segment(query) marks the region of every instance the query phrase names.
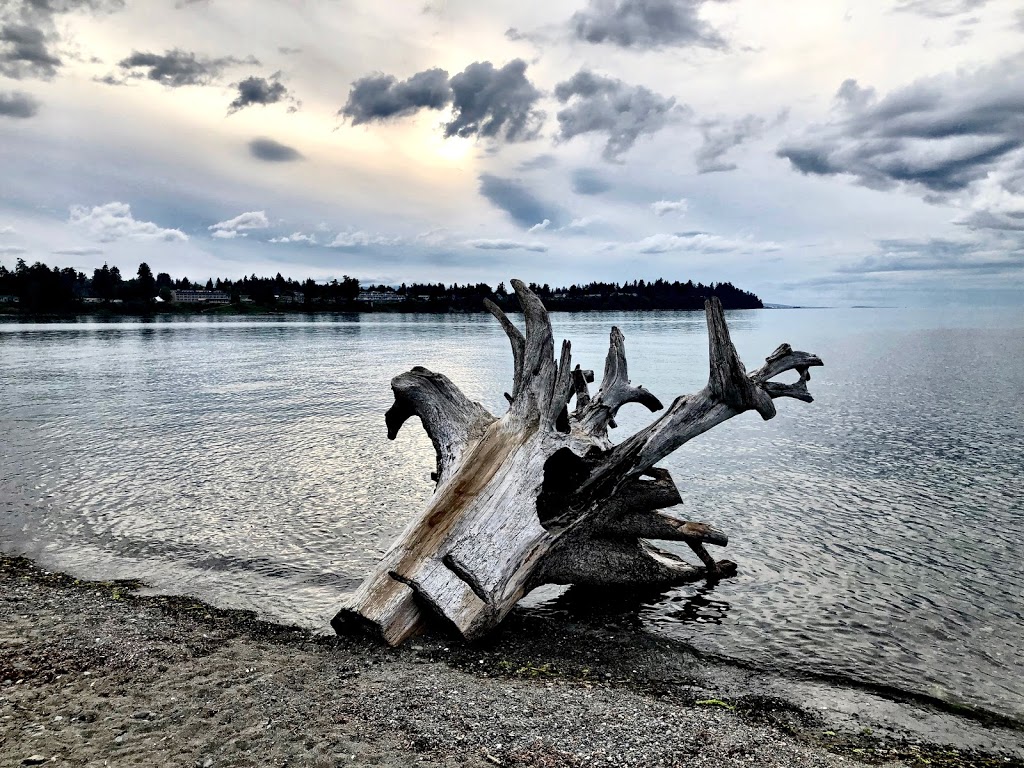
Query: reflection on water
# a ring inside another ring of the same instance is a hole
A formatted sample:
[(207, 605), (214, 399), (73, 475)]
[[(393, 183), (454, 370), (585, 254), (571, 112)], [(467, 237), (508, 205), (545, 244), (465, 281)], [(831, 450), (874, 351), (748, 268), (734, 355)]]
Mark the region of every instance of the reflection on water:
[(601, 621), (611, 619), (618, 625), (648, 626), (650, 621), (646, 614), (655, 606), (660, 620), (691, 624), (723, 624), (731, 607), (728, 602), (717, 598), (715, 591), (719, 582), (709, 581), (688, 587), (686, 591), (653, 588), (649, 589), (571, 586), (554, 596), (538, 595), (539, 589), (522, 603), (534, 613), (546, 615), (556, 619), (560, 615), (581, 619)]
[[(1022, 509), (1024, 438), (1024, 319), (1020, 315), (905, 311), (802, 310), (729, 313), (733, 337), (751, 369), (782, 340), (822, 355), (827, 367), (814, 371), (812, 406), (785, 400), (771, 423), (747, 413), (689, 443), (665, 461), (681, 490), (688, 518), (712, 523), (730, 534), (729, 558), (740, 564), (737, 578), (645, 595), (616, 595), (571, 589), (556, 597), (531, 596), (529, 610), (597, 616), (679, 638), (698, 648), (762, 666), (843, 675), (1024, 715)], [(513, 369), (505, 335), (488, 316), (344, 316), (273, 320), (199, 319), (117, 323), (0, 324), (0, 546), (88, 576), (142, 578), (159, 589), (197, 595), (221, 605), (256, 609), (269, 617), (325, 629), (343, 591), (353, 588), (432, 491), (433, 448), (413, 423), (390, 443), (383, 423), (392, 376), (417, 364), (445, 373), (492, 412), (501, 413)], [(703, 316), (692, 312), (554, 315), (556, 334), (573, 340), (573, 356), (585, 367), (601, 369), (612, 322), (626, 334), (631, 376), (667, 401), (705, 385), (708, 348)], [(651, 419), (644, 409), (630, 405), (619, 415), (619, 436), (630, 434)]]

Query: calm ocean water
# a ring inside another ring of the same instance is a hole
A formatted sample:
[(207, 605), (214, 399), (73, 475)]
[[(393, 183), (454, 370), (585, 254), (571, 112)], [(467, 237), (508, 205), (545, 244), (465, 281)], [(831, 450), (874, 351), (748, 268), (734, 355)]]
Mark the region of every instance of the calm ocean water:
[[(490, 316), (350, 316), (264, 320), (210, 319), (0, 325), (0, 547), (88, 577), (140, 577), (159, 590), (196, 595), (221, 606), (255, 609), (269, 618), (325, 629), (344, 592), (354, 587), (431, 492), (432, 446), (414, 422), (390, 443), (384, 425), (391, 376), (418, 364), (443, 372), (493, 412), (501, 413), (512, 372), (507, 340)], [(749, 369), (782, 342), (822, 355), (827, 367), (813, 370), (814, 405), (780, 400), (779, 417), (768, 423), (748, 413), (696, 439), (665, 461), (682, 492), (688, 518), (713, 523), (731, 535), (725, 555), (739, 563), (739, 576), (710, 588), (698, 584), (671, 590), (631, 611), (643, 627), (758, 666), (834, 675), (926, 693), (1024, 718), (1024, 313), (1017, 311), (805, 310), (729, 313), (733, 337)], [(707, 382), (707, 348), (703, 314), (688, 313), (554, 314), (555, 337), (572, 339), (574, 360), (600, 371), (612, 323), (624, 331), (632, 378), (668, 401)], [(641, 405), (620, 413), (619, 440), (651, 419)], [(531, 600), (534, 611), (582, 610), (570, 597)]]

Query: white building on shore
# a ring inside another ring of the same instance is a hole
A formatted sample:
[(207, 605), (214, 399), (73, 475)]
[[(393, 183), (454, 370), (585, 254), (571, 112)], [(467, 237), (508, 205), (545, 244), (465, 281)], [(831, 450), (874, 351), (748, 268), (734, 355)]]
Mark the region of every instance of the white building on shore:
[(230, 295), (224, 291), (212, 290), (175, 289), (171, 291), (171, 300), (176, 303), (202, 303), (219, 304), (230, 303), (231, 299)]

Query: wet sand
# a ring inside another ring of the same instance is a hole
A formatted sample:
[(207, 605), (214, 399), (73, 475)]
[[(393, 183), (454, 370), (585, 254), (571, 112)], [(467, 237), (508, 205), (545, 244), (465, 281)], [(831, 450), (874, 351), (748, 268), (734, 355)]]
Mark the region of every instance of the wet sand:
[(826, 766), (876, 764), (971, 766), (1024, 766), (1024, 727), (975, 712), (966, 717), (939, 702), (908, 701), (812, 680), (784, 679), (702, 658), (686, 647), (647, 635), (624, 623), (515, 613), (486, 643), (466, 645), (442, 636), (424, 636), (397, 650), (357, 637), (334, 638), (260, 621), (251, 613), (219, 610), (188, 598), (134, 595), (130, 582), (86, 582), (43, 570), (22, 558), (0, 558), (0, 765), (379, 766)]

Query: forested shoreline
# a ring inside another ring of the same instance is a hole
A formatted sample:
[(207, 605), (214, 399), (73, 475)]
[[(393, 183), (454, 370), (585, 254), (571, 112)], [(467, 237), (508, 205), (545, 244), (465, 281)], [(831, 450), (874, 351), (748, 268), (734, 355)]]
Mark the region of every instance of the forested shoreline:
[[(259, 278), (256, 274), (238, 279), (208, 278), (205, 282), (163, 273), (154, 274), (147, 263), (140, 264), (134, 276), (125, 278), (118, 267), (105, 264), (90, 275), (71, 267), (51, 267), (39, 262), (30, 265), (20, 258), (12, 271), (0, 263), (0, 312), (19, 314), (133, 314), (210, 312), (228, 314), (238, 313), (346, 311), (435, 312), (482, 312), (484, 297), (513, 312), (519, 306), (503, 282), (492, 288), (489, 284), (404, 283), (400, 285), (362, 285), (354, 276), (319, 282), (310, 278), (300, 281), (280, 275)], [(634, 310), (702, 310), (705, 299), (716, 295), (726, 309), (762, 309), (761, 298), (728, 282), (706, 284), (658, 279), (654, 281), (596, 282), (559, 287), (530, 284), (551, 311)]]

